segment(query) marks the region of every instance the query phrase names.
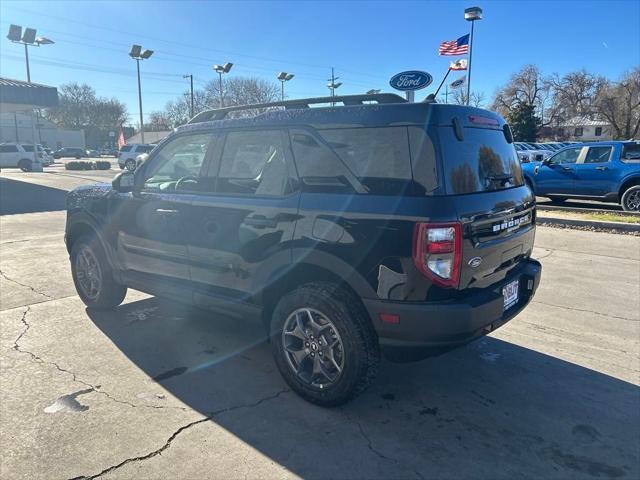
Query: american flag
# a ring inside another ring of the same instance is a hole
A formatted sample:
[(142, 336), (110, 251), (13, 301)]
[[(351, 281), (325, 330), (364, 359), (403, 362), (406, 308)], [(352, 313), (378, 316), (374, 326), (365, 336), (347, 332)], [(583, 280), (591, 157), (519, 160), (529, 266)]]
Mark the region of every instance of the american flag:
[(123, 129), (121, 125), (119, 132), (118, 138), (117, 139), (117, 143), (118, 149), (121, 149), (124, 144), (125, 146), (126, 142)]
[(442, 56), (450, 56), (467, 54), (469, 47), (469, 34), (468, 34), (461, 37), (456, 40), (450, 41), (444, 41), (440, 44), (438, 53)]

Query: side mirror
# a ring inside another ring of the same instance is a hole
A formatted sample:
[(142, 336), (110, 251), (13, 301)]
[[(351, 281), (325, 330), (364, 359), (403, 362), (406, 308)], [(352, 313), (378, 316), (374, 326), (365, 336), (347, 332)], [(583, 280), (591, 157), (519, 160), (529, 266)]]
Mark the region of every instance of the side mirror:
[(116, 191), (122, 193), (128, 193), (134, 191), (135, 185), (135, 176), (133, 171), (125, 170), (119, 174), (113, 179), (112, 184), (112, 188)]

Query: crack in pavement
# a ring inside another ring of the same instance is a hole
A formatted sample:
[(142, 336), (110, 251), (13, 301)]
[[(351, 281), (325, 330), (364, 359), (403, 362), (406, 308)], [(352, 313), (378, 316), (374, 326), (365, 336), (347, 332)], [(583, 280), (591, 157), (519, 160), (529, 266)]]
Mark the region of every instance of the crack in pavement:
[(68, 480), (92, 480), (114, 471), (129, 463), (135, 462), (139, 462), (147, 460), (161, 454), (170, 447), (173, 441), (183, 432), (197, 425), (208, 421), (221, 414), (244, 408), (255, 408), (263, 403), (277, 398), (281, 395), (290, 391), (289, 389), (285, 389), (261, 399), (251, 404), (233, 406), (211, 412), (205, 417), (187, 424), (175, 430), (161, 447), (144, 455), (135, 457), (128, 458), (118, 464), (109, 467), (96, 474), (90, 475), (82, 475), (74, 477)]
[(548, 306), (564, 309), (586, 313), (591, 313), (611, 318), (620, 319), (633, 322), (639, 322), (640, 320), (608, 314), (587, 309), (583, 309), (548, 303), (537, 300), (532, 300), (531, 303), (536, 303)]
[[(402, 465), (400, 461), (385, 455), (374, 447), (371, 439), (365, 432), (362, 425), (359, 421), (354, 419), (348, 415), (346, 415), (347, 419), (351, 422), (356, 424), (361, 435), (363, 439), (367, 442), (367, 446), (370, 451), (380, 458), (394, 463), (397, 465)], [(425, 478), (419, 471), (409, 468), (418, 478), (423, 479)]]
[(89, 388), (96, 393), (104, 396), (117, 403), (123, 404), (133, 408), (173, 409), (187, 411), (188, 407), (150, 405), (138, 405), (126, 400), (122, 400), (113, 396), (107, 392), (100, 389), (101, 385), (94, 385), (78, 378), (77, 374), (60, 366), (55, 362), (44, 359), (38, 355), (21, 347), (19, 343), (32, 326), (27, 321), (27, 316), (31, 309), (28, 305), (22, 316), (21, 321), (25, 327), (15, 340), (12, 349), (18, 352), (29, 355), (34, 362), (52, 366), (62, 373), (71, 375), (73, 381), (81, 384)]
[(33, 287), (26, 284), (24, 284), (16, 280), (9, 277), (1, 270), (0, 271), (0, 276), (1, 276), (8, 281), (12, 282), (19, 285), (29, 289), (35, 293), (43, 296), (49, 299), (55, 299), (52, 296), (37, 290)]

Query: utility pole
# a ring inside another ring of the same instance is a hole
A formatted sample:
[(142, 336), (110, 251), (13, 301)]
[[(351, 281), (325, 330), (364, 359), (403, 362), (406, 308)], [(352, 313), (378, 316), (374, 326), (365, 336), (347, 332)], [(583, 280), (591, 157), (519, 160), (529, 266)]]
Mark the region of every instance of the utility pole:
[(193, 81), (193, 77), (192, 73), (187, 75), (183, 75), (183, 78), (189, 78), (190, 80), (190, 117), (193, 118), (194, 116), (194, 98)]
[[(335, 76), (334, 67), (332, 67), (331, 72), (331, 78), (327, 80), (329, 83), (327, 85), (331, 93), (331, 97), (335, 97), (335, 89), (341, 86), (343, 82), (335, 82), (340, 78)], [(335, 106), (335, 102), (332, 102), (332, 106)]]

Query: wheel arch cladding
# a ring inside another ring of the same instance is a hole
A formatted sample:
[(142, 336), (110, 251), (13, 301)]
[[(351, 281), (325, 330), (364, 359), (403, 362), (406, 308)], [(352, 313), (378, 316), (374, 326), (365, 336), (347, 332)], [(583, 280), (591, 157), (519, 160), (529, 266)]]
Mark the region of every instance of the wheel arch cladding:
[(632, 186), (636, 185), (640, 185), (640, 175), (637, 175), (630, 178), (625, 179), (620, 188), (618, 192), (618, 196), (619, 200), (621, 200), (622, 196), (626, 190)]

